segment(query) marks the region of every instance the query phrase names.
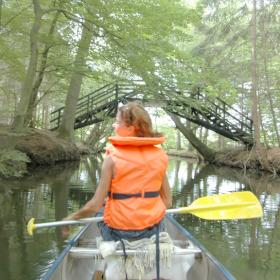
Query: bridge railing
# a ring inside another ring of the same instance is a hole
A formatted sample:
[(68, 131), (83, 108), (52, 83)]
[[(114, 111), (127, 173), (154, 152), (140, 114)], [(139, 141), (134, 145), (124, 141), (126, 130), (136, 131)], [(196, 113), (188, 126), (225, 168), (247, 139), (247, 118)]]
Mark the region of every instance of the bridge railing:
[(64, 107), (61, 107), (56, 110), (52, 112), (51, 113), (51, 121), (50, 119), (51, 126), (51, 130), (54, 129), (55, 129), (59, 127), (61, 123), (62, 117), (64, 111)]
[[(142, 87), (140, 85), (136, 85), (125, 83), (119, 83), (115, 84), (111, 83), (96, 90), (80, 98), (77, 104), (75, 114), (75, 118), (81, 117), (94, 112), (98, 113), (101, 110), (110, 105), (117, 100), (119, 100), (126, 96), (130, 95), (134, 93), (137, 94), (137, 90)], [(64, 107), (60, 107), (60, 108), (56, 110), (51, 113), (52, 117), (50, 123), (51, 121), (51, 128), (55, 129), (59, 127), (61, 123), (64, 111)]]
[(248, 117), (236, 109), (219, 98), (214, 98), (208, 97), (206, 93), (200, 92), (201, 91), (194, 93), (188, 90), (182, 91), (176, 91), (168, 90), (169, 94), (168, 94), (166, 99), (170, 101), (170, 105), (184, 107), (185, 113), (191, 118), (196, 112), (206, 121), (216, 122), (219, 126), (227, 126), (240, 132), (242, 131), (252, 135), (253, 127), (253, 121)]
[(244, 131), (250, 134), (252, 134), (253, 126), (253, 121), (248, 117), (241, 112), (236, 109), (219, 98), (211, 98), (207, 97), (205, 93), (199, 93), (197, 94), (198, 100), (201, 99), (206, 100), (206, 111), (207, 109), (211, 113), (213, 118), (216, 117), (214, 116), (219, 117), (219, 121), (230, 127), (240, 131)]

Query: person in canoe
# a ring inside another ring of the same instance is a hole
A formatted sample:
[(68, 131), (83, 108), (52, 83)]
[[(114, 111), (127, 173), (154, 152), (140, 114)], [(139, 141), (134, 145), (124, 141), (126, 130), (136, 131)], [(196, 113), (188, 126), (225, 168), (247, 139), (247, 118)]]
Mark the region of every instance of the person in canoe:
[[(153, 131), (151, 119), (147, 111), (138, 103), (131, 102), (119, 108), (113, 126), (116, 136), (109, 137), (109, 141), (112, 145), (107, 148), (105, 157), (103, 162), (100, 181), (94, 196), (81, 209), (65, 218), (66, 220), (79, 219), (94, 215), (102, 208), (105, 199), (107, 196), (104, 212), (104, 221), (99, 225), (103, 239), (106, 241), (127, 239), (128, 240), (136, 240), (144, 238), (148, 238), (160, 231), (164, 231), (164, 225), (163, 221), (166, 209), (172, 206), (172, 197), (166, 173), (168, 162), (168, 158), (166, 154), (160, 147), (156, 146), (164, 142), (164, 137), (160, 134)], [(67, 235), (67, 229), (64, 229), (64, 234)]]

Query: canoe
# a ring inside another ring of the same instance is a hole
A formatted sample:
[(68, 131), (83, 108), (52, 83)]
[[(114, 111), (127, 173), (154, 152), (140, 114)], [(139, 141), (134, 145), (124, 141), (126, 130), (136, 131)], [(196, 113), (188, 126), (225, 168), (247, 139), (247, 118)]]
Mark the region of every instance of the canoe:
[[(171, 260), (168, 267), (160, 266), (160, 275), (161, 279), (171, 279), (178, 280), (182, 279), (193, 280), (233, 280), (236, 278), (220, 263), (185, 229), (170, 215), (166, 215), (166, 225), (167, 231), (173, 242), (175, 249), (171, 255)], [(126, 279), (119, 276), (115, 273), (108, 274), (109, 265), (110, 259), (104, 259), (100, 254), (99, 250), (96, 245), (96, 239), (101, 235), (95, 222), (83, 227), (70, 241), (41, 279), (46, 280), (77, 280)], [(141, 279), (146, 280), (156, 279), (156, 269), (152, 268), (150, 272), (141, 276)], [(115, 258), (123, 259), (123, 250), (115, 250)], [(134, 273), (132, 278), (130, 274), (128, 279), (140, 279)], [(128, 256), (134, 254), (133, 250), (126, 250)], [(117, 262), (115, 266), (120, 266)]]

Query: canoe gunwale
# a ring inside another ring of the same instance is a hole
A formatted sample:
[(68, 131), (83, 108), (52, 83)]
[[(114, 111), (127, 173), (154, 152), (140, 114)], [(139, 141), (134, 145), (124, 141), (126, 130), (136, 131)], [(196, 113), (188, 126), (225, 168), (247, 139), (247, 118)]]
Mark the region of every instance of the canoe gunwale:
[(73, 246), (77, 243), (79, 239), (90, 225), (91, 224), (87, 224), (80, 230), (78, 232), (71, 240), (70, 239), (67, 245), (63, 250), (57, 257), (45, 274), (43, 276), (41, 279), (42, 280), (50, 280), (53, 274), (61, 263), (65, 257), (70, 251)]

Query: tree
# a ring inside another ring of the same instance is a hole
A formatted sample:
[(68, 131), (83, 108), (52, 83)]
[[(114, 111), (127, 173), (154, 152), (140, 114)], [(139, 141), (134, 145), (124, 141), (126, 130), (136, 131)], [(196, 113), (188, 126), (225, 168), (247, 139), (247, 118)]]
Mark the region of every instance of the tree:
[(253, 0), (252, 22), (251, 25), (252, 31), (251, 35), (252, 49), (252, 64), (251, 68), (252, 74), (252, 83), (251, 87), (252, 103), (252, 116), (254, 124), (254, 139), (257, 151), (259, 148), (260, 150), (260, 118), (258, 108), (257, 84), (257, 79), (258, 81), (257, 74), (257, 42), (256, 31), (257, 27), (256, 22), (256, 0)]
[(271, 79), (270, 74), (268, 69), (269, 63), (268, 65), (269, 60), (268, 53), (269, 55), (269, 50), (267, 42), (269, 38), (268, 29), (269, 19), (271, 15), (272, 14), (269, 14), (263, 0), (260, 1), (261, 6), (260, 23), (261, 42), (260, 46), (261, 58), (263, 62), (263, 69), (260, 69), (263, 74), (263, 79), (259, 79), (260, 84), (264, 80), (263, 84), (264, 84), (265, 97), (267, 97), (269, 102), (269, 104), (272, 120), (272, 124), (275, 131), (277, 143), (280, 148), (280, 138), (279, 131), (277, 123), (277, 117), (275, 112), (275, 108), (273, 98), (271, 91)]
[(41, 55), (41, 59), (40, 64), (37, 75), (32, 88), (32, 91), (24, 121), (25, 125), (34, 126), (34, 123), (32, 123), (33, 113), (35, 107), (36, 109), (36, 101), (38, 97), (38, 92), (43, 80), (45, 73), (45, 72), (47, 65), (48, 55), (53, 43), (53, 42), (52, 38), (54, 33), (57, 21), (60, 14), (60, 10), (57, 10), (54, 16), (49, 29), (47, 36), (45, 40), (46, 42)]
[[(276, 43), (277, 40), (275, 34), (279, 20), (275, 13), (279, 7), (278, 1), (256, 2), (256, 15), (259, 19), (253, 28), (254, 16), (253, 1), (251, 6), (248, 2), (240, 1), (219, 1), (205, 0), (201, 2), (204, 10), (202, 24), (197, 31), (201, 34), (200, 39), (194, 49), (194, 54), (203, 58), (207, 65), (213, 72), (209, 74), (208, 85), (212, 85), (212, 91), (219, 93), (220, 98), (226, 101), (230, 100), (230, 103), (240, 107), (245, 115), (250, 115), (256, 118), (255, 126), (256, 138), (260, 138), (260, 141), (265, 141), (272, 145), (278, 141), (279, 128), (276, 124), (280, 114), (274, 108), (279, 102), (279, 98), (277, 94), (273, 94), (277, 91), (279, 81), (278, 77), (274, 75), (275, 71), (279, 71), (278, 58), (279, 47)], [(219, 90), (219, 85), (226, 80), (229, 86), (227, 91), (229, 92), (230, 88), (235, 89), (237, 95), (232, 92), (225, 94), (226, 88)], [(256, 59), (252, 51), (252, 44), (256, 54)], [(254, 44), (254, 37), (253, 32), (256, 33), (256, 39)], [(201, 73), (206, 73), (203, 66)], [(253, 101), (255, 95), (258, 99)], [(255, 67), (257, 73), (253, 73)], [(214, 83), (210, 82), (215, 78)], [(257, 91), (254, 96), (253, 92)]]
[(73, 64), (73, 73), (71, 78), (69, 87), (66, 98), (65, 104), (65, 108), (63, 113), (62, 122), (59, 128), (59, 136), (63, 138), (67, 138), (73, 140), (74, 134), (74, 123), (76, 108), (81, 87), (83, 78), (83, 70), (86, 66), (86, 58), (89, 52), (91, 42), (93, 34), (92, 30), (93, 28), (92, 24), (89, 20), (88, 15), (86, 15), (83, 26), (81, 38), (79, 42), (75, 60)]
[(35, 16), (31, 32), (30, 33), (30, 58), (28, 67), (26, 72), (26, 76), (22, 86), (21, 96), (19, 105), (14, 119), (13, 126), (12, 126), (15, 131), (21, 131), (24, 127), (24, 119), (26, 115), (28, 107), (32, 94), (32, 90), (33, 84), (35, 77), (38, 58), (38, 39), (42, 16), (43, 15), (39, 0), (33, 0), (34, 15)]
[(200, 141), (188, 127), (182, 124), (179, 117), (171, 113), (168, 113), (168, 114), (174, 122), (176, 125), (176, 126), (180, 131), (189, 141), (195, 148), (203, 157), (207, 162), (214, 162), (215, 158), (215, 152), (213, 151)]

